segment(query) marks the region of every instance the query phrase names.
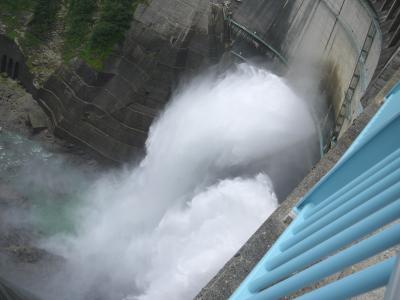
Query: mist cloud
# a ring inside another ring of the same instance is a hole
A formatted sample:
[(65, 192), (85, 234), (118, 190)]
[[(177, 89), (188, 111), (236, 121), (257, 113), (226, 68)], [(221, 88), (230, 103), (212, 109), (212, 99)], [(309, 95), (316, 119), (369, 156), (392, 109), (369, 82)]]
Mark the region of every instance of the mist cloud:
[(64, 258), (64, 265), (46, 284), (40, 292), (45, 299), (91, 300), (108, 299), (140, 300), (163, 299), (191, 299), (204, 286), (274, 210), (279, 205), (274, 190), (280, 181), (275, 174), (288, 174), (296, 168), (294, 161), (300, 165), (307, 164), (301, 156), (295, 158), (287, 154), (288, 150), (315, 138), (315, 126), (306, 104), (288, 87), (285, 80), (266, 71), (242, 63), (234, 70), (221, 74), (209, 73), (196, 78), (176, 91), (168, 106), (151, 128), (146, 145), (146, 157), (135, 167), (118, 173), (106, 174), (78, 197), (83, 201), (73, 217), (75, 232), (58, 234), (42, 241), (41, 246), (53, 254)]

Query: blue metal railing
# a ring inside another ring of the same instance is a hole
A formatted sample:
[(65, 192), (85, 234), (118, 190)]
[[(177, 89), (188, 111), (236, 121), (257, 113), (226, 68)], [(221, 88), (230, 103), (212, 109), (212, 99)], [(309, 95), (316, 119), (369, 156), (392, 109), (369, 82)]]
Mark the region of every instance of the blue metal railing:
[[(377, 263), (353, 274), (318, 287), (315, 284), (330, 276), (380, 253), (400, 244), (400, 224), (395, 223), (400, 219), (400, 83), (386, 97), (385, 103), (331, 171), (299, 202), (293, 210), (297, 217), (260, 261), (231, 297), (230, 300), (245, 300), (278, 299), (291, 296), (299, 296), (298, 299), (343, 299), (355, 296), (386, 285), (394, 269), (396, 258), (392, 257)], [(311, 291), (306, 294), (304, 287)]]

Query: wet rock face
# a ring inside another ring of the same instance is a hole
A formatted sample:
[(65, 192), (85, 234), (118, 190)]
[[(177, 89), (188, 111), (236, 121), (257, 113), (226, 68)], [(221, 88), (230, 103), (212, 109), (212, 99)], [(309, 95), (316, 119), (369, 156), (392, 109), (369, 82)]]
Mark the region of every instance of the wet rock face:
[[(25, 135), (29, 134), (30, 129), (27, 125), (29, 112), (30, 113), (41, 111), (39, 105), (33, 100), (32, 96), (28, 94), (15, 82), (6, 78), (0, 77), (0, 132), (6, 130), (20, 133)], [(42, 115), (42, 121), (47, 123), (47, 117)]]
[(219, 40), (208, 36), (211, 30), (214, 37), (218, 21), (210, 21), (210, 0), (193, 0), (189, 1), (173, 0), (167, 2), (162, 0), (154, 0), (145, 5), (139, 5), (124, 42), (116, 47), (114, 53), (105, 63), (103, 72), (95, 72), (82, 61), (75, 59), (67, 66), (63, 66), (51, 77), (40, 91), (38, 98), (52, 116), (56, 130), (61, 135), (73, 136), (77, 140), (86, 144), (111, 160), (122, 162), (141, 154), (151, 122), (168, 100), (172, 90), (182, 76), (209, 64), (218, 56)]

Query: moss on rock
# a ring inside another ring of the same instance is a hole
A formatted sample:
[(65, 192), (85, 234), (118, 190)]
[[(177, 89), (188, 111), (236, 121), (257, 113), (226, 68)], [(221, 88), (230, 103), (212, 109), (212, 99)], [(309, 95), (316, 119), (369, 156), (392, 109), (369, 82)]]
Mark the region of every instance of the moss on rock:
[[(80, 57), (96, 70), (102, 70), (104, 62), (112, 52), (115, 45), (123, 41), (126, 31), (129, 29), (136, 6), (145, 0), (2, 0), (0, 4), (0, 27), (10, 38), (17, 40), (23, 51), (27, 56), (27, 62), (36, 61), (37, 52), (42, 52), (47, 48), (61, 56), (65, 62), (75, 57)], [(56, 39), (62, 39), (62, 47), (54, 46), (54, 36), (61, 37)]]

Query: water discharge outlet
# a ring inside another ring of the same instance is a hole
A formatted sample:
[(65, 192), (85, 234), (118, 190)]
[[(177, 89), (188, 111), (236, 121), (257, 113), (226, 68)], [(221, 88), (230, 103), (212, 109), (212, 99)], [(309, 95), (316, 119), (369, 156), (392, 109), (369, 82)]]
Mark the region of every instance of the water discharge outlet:
[(41, 287), (38, 294), (43, 299), (125, 299), (192, 299), (260, 225), (277, 207), (279, 198), (290, 180), (297, 181), (312, 164), (314, 150), (319, 147), (314, 123), (306, 104), (293, 92), (284, 79), (267, 71), (242, 63), (234, 69), (221, 74), (211, 71), (199, 76), (177, 89), (170, 103), (152, 126), (146, 144), (146, 155), (138, 165), (120, 173), (106, 174), (79, 195), (80, 204), (68, 213), (74, 230), (53, 233), (41, 241), (41, 248), (64, 260), (60, 267)]

